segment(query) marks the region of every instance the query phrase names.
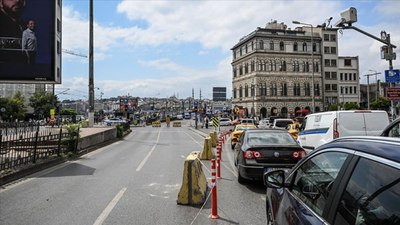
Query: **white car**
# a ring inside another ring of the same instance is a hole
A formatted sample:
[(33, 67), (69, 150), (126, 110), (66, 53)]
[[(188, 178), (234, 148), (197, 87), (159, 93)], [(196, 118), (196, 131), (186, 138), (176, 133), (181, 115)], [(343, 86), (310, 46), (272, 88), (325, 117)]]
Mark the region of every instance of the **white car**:
[(126, 120), (117, 118), (108, 118), (110, 119), (106, 119), (103, 121), (104, 125), (110, 126), (123, 124), (127, 122)]
[[(228, 118), (220, 118), (220, 122), (219, 122), (220, 124), (218, 125), (223, 126), (230, 126), (232, 125), (232, 121)], [(212, 118), (209, 122), (209, 126), (213, 126), (213, 120)]]
[(258, 127), (261, 128), (270, 128), (271, 124), (270, 125), (269, 119), (263, 119), (259, 121)]

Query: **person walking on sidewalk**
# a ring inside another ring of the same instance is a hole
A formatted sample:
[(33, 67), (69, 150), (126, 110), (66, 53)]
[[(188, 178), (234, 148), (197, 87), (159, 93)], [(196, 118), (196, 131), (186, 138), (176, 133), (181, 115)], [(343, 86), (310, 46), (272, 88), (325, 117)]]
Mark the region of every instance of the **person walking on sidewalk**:
[(170, 118), (168, 114), (166, 117), (166, 121), (167, 127), (170, 127)]

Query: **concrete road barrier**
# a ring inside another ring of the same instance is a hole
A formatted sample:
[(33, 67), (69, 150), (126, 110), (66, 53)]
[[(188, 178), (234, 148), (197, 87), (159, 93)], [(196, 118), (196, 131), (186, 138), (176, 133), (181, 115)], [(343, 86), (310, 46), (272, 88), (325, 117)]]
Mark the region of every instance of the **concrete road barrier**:
[(216, 147), (217, 141), (217, 132), (215, 131), (211, 132), (209, 133), (211, 134), (209, 134), (211, 138), (211, 141), (212, 147)]
[(177, 204), (186, 205), (201, 205), (205, 202), (207, 190), (208, 189), (207, 182), (205, 175), (202, 169), (202, 165), (199, 158), (199, 151), (194, 151), (187, 157), (184, 164), (183, 179), (182, 185), (178, 195)]
[(200, 159), (203, 160), (210, 160), (214, 158), (214, 153), (212, 149), (211, 137), (209, 136), (207, 136), (204, 140), (203, 151), (202, 151)]
[(173, 127), (181, 127), (181, 122), (179, 121), (174, 121), (173, 123)]
[(159, 121), (156, 121), (152, 122), (152, 127), (161, 127), (161, 122)]

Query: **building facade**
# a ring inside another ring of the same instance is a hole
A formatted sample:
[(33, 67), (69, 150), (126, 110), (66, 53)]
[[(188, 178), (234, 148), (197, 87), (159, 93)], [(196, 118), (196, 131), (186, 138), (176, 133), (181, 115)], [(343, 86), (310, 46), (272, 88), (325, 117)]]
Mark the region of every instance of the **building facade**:
[(339, 87), (339, 103), (355, 103), (359, 106), (360, 101), (359, 68), (359, 63), (358, 56), (355, 57), (341, 56), (339, 58)]
[[(300, 116), (304, 113), (328, 110), (330, 105), (341, 103), (340, 87), (344, 90), (345, 102), (359, 102), (358, 57), (338, 57), (338, 50), (337, 29), (318, 26), (314, 27), (298, 27), (292, 30), (283, 23), (272, 21), (263, 28), (258, 28), (248, 35), (240, 39), (238, 43), (231, 49), (233, 54), (232, 67), (232, 107), (245, 109), (247, 116), (257, 116), (264, 118), (272, 116), (293, 117)], [(340, 80), (339, 71), (345, 74), (353, 73), (352, 80)], [(357, 79), (353, 80), (355, 72)], [(350, 67), (346, 64), (350, 60)]]

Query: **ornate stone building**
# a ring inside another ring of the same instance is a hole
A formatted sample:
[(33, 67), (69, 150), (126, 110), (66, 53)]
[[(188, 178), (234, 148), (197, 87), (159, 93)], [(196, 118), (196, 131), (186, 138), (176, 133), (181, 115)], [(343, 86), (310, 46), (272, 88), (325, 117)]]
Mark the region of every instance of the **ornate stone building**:
[(233, 53), (232, 70), (233, 75), (232, 82), (232, 107), (243, 108), (248, 112), (248, 115), (256, 115), (262, 118), (273, 116), (293, 117), (299, 115), (301, 110), (312, 110), (312, 82), (314, 86), (315, 93), (314, 97), (315, 111), (323, 111), (323, 100), (322, 91), (323, 83), (321, 73), (322, 67), (321, 63), (322, 59), (321, 48), (322, 40), (318, 32), (314, 32), (311, 38), (311, 32), (298, 28), (294, 30), (287, 29), (285, 24), (274, 21), (267, 24), (265, 28), (258, 28), (248, 35), (244, 37), (231, 49)]

